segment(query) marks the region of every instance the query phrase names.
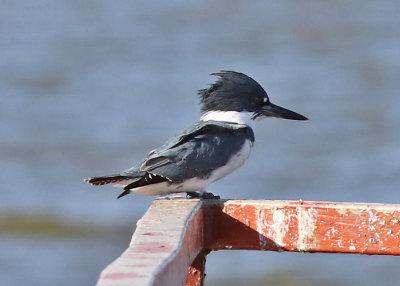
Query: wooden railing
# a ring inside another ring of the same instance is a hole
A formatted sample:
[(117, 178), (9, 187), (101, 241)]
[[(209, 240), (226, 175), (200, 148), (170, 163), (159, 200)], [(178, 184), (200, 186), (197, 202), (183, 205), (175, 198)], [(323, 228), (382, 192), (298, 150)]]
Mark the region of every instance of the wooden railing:
[(324, 252), (395, 255), (400, 255), (400, 205), (291, 201), (211, 200), (185, 199), (164, 199), (155, 201), (139, 222), (128, 249), (117, 259), (103, 270), (96, 285), (102, 286), (119, 285), (157, 285), (164, 286), (191, 285), (204, 285), (205, 258), (209, 251), (227, 249), (287, 251), (304, 252)]

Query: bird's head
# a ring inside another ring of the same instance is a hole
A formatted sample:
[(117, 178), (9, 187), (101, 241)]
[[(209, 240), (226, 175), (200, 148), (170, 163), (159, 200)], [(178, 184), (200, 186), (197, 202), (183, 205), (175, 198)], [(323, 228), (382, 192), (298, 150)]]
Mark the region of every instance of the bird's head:
[(211, 74), (220, 77), (217, 81), (208, 88), (199, 91), (202, 106), (201, 111), (202, 115), (201, 120), (215, 120), (242, 123), (249, 124), (252, 120), (270, 117), (274, 117), (293, 120), (307, 120), (307, 118), (297, 113), (271, 103), (267, 94), (261, 86), (256, 81), (244, 74), (232, 71), (221, 71), (221, 72)]

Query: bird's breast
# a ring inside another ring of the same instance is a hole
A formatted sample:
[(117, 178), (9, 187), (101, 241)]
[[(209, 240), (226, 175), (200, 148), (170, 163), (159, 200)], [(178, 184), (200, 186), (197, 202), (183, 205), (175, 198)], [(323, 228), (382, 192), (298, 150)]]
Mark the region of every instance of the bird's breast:
[(243, 165), (246, 160), (248, 159), (253, 145), (253, 141), (246, 139), (240, 150), (232, 155), (228, 162), (224, 166), (220, 167), (212, 172), (211, 177), (211, 181), (215, 181), (223, 177), (232, 172)]

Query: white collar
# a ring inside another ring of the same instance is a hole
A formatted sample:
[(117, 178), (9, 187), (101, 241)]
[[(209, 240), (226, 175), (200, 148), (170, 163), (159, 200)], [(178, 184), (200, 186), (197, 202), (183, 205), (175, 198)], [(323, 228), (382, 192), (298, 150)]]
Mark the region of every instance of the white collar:
[(200, 120), (205, 121), (212, 120), (217, 121), (230, 122), (240, 124), (245, 124), (251, 127), (252, 127), (253, 123), (254, 120), (252, 118), (254, 114), (253, 112), (249, 112), (227, 111), (208, 111), (201, 116)]

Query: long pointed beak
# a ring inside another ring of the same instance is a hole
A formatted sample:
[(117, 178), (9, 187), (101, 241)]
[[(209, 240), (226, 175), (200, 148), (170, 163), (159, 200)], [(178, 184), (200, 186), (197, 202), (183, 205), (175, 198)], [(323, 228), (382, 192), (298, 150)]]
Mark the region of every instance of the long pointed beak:
[(265, 105), (259, 113), (257, 113), (256, 117), (260, 116), (261, 118), (262, 116), (269, 117), (274, 117), (292, 120), (309, 120), (306, 117), (295, 112), (276, 105), (270, 103), (266, 105)]

